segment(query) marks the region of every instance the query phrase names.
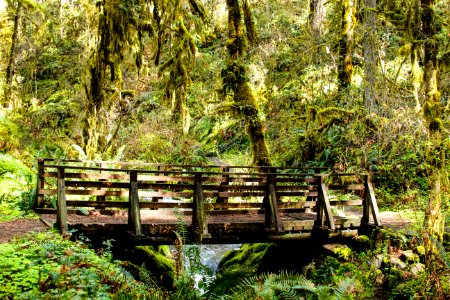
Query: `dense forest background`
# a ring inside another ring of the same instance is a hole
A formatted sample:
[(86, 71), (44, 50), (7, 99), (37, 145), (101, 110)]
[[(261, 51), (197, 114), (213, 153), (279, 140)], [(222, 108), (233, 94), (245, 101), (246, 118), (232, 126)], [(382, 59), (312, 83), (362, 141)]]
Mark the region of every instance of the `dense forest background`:
[[(0, 3), (0, 153), (3, 194), (33, 186), (32, 172), (38, 157), (210, 164), (221, 162), (241, 165), (324, 166), (335, 172), (373, 172), (380, 205), (392, 208), (412, 208), (424, 212), (425, 231), (424, 240), (432, 254), (431, 240), (441, 240), (448, 220), (450, 121), (450, 2), (443, 0), (297, 0), (293, 1), (241, 0), (97, 0), (7, 0)], [(17, 169), (16, 178), (2, 176)]]
[(450, 40), (449, 26), (450, 4), (446, 1), (253, 1), (101, 1), (8, 1), (2, 2), (0, 67), (1, 113), (0, 145), (2, 153), (7, 153), (31, 166), (36, 157), (139, 160), (164, 163), (211, 163), (211, 157), (235, 164), (271, 164), (291, 166), (310, 164), (326, 166), (335, 171), (374, 171), (385, 195), (407, 193), (405, 200), (449, 180), (439, 170), (448, 169), (449, 121)]

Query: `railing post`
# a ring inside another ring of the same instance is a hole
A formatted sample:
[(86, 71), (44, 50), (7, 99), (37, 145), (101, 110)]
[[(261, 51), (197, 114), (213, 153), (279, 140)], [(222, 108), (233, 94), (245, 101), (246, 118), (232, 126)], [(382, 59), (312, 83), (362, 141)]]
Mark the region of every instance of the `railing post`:
[(57, 170), (57, 216), (56, 225), (59, 230), (65, 235), (68, 231), (67, 216), (67, 209), (65, 189), (65, 171), (64, 167), (58, 167)]
[(45, 180), (44, 174), (45, 168), (44, 162), (45, 164), (45, 162), (43, 158), (39, 158), (38, 161), (38, 168), (37, 181), (35, 198), (35, 202), (34, 207), (37, 208), (42, 208), (44, 203), (44, 196), (40, 194), (39, 195), (39, 190), (44, 188)]
[(372, 213), (373, 220), (375, 226), (381, 226), (381, 220), (380, 222), (379, 212), (372, 184), (370, 175), (364, 175), (364, 188), (363, 211), (363, 215), (361, 221), (361, 225), (368, 225), (370, 220), (370, 210)]
[(206, 237), (210, 237), (210, 234), (208, 232), (208, 226), (206, 217), (206, 213), (204, 209), (204, 199), (202, 183), (202, 173), (195, 173), (194, 190), (193, 206), (192, 217), (192, 227), (194, 235), (197, 241), (201, 242), (202, 239)]
[(266, 195), (264, 198), (265, 204), (264, 202), (265, 210), (265, 225), (267, 229), (272, 230), (278, 233), (283, 231), (277, 203), (277, 197), (275, 188), (276, 178), (276, 173), (271, 172), (276, 172), (276, 168), (267, 168), (266, 181)]
[[(96, 197), (96, 200), (99, 202), (104, 201), (106, 200), (106, 196), (104, 195), (100, 195)], [(104, 168), (104, 164), (103, 163), (99, 163), (97, 164), (101, 169), (99, 171), (100, 175), (102, 172), (101, 168), (102, 169)], [(101, 182), (105, 182), (107, 180), (105, 179), (101, 179), (100, 177), (99, 181)], [(100, 188), (100, 190), (105, 190), (104, 188)]]
[(335, 226), (333, 216), (331, 211), (331, 207), (328, 196), (328, 189), (325, 183), (326, 175), (317, 175), (318, 183), (318, 196), (317, 211), (317, 215), (316, 226), (322, 227), (324, 224), (323, 216), (324, 214), (328, 223), (329, 229), (335, 230)]
[[(162, 199), (161, 197), (160, 197), (152, 197), (152, 202), (160, 202), (158, 201)], [(164, 171), (165, 169), (166, 168), (162, 165), (158, 165), (157, 167), (158, 171)], [(165, 173), (163, 172), (161, 173), (157, 173), (159, 177), (160, 176), (165, 176)], [(156, 183), (164, 183), (164, 181), (156, 181)], [(162, 190), (158, 190), (158, 192), (162, 192)], [(156, 210), (154, 209), (152, 208), (152, 210)]]
[(129, 200), (128, 223), (130, 227), (131, 227), (135, 236), (142, 236), (142, 227), (140, 213), (138, 190), (137, 171), (130, 171), (130, 177), (129, 196)]

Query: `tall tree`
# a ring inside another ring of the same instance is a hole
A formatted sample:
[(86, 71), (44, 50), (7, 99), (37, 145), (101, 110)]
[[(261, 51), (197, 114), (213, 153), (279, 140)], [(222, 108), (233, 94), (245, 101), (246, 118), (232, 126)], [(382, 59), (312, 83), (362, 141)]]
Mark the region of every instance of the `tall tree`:
[(423, 71), (421, 65), (422, 65), (421, 58), (422, 45), (421, 40), (422, 40), (421, 19), (420, 4), (420, 0), (412, 0), (408, 9), (407, 18), (407, 29), (408, 37), (410, 41), (410, 47), (411, 73), (413, 89), (414, 98), (416, 103), (416, 111), (420, 111), (421, 107), (420, 95), (420, 91), (422, 87)]
[(323, 29), (325, 18), (325, 0), (310, 0), (309, 3), (310, 4), (309, 19), (311, 29), (314, 36), (319, 35), (319, 36), (323, 33)]
[(354, 30), (356, 23), (356, 9), (357, 5), (356, 0), (342, 0), (341, 5), (341, 9), (342, 13), (340, 33), (339, 45), (339, 59), (338, 74), (339, 90), (344, 91), (351, 85), (353, 73), (353, 62), (354, 34)]
[(242, 0), (242, 12), (239, 0), (227, 0), (229, 40), (227, 45), (228, 53), (228, 59), (226, 68), (222, 71), (222, 75), (225, 93), (232, 95), (234, 101), (233, 106), (233, 110), (244, 119), (248, 136), (249, 136), (253, 158), (253, 164), (259, 166), (267, 166), (271, 165), (271, 161), (267, 145), (262, 121), (260, 118), (256, 99), (250, 86), (244, 57), (248, 42), (252, 43), (256, 41), (256, 32), (252, 18), (252, 14), (248, 0)]
[(364, 90), (364, 104), (366, 109), (370, 112), (374, 110), (377, 104), (376, 85), (377, 60), (375, 44), (377, 34), (376, 27), (376, 0), (364, 0), (364, 12), (363, 16), (364, 20), (364, 36), (363, 40), (364, 62), (364, 73), (365, 77)]
[(133, 44), (135, 37), (135, 28), (137, 15), (136, 12), (138, 3), (134, 1), (108, 0), (97, 1), (98, 13), (98, 22), (96, 40), (96, 46), (92, 53), (88, 68), (88, 79), (85, 86), (87, 98), (85, 123), (83, 131), (85, 153), (89, 158), (93, 158), (96, 153), (100, 153), (105, 152), (111, 138), (111, 109), (116, 103), (122, 99), (122, 77), (120, 65), (123, 59), (128, 46)]
[(433, 257), (435, 252), (433, 238), (442, 241), (444, 230), (444, 220), (442, 214), (442, 198), (448, 188), (448, 175), (446, 171), (445, 160), (445, 151), (443, 142), (443, 130), (442, 119), (443, 105), (440, 100), (440, 95), (438, 89), (438, 63), (437, 59), (438, 51), (438, 43), (436, 39), (436, 21), (434, 9), (435, 0), (421, 0), (421, 16), (422, 26), (424, 58), (424, 90), (425, 98), (423, 112), (426, 123), (430, 143), (427, 155), (427, 163), (429, 167), (429, 181), (430, 189), (429, 200), (425, 215), (425, 223), (427, 234), (427, 265), (433, 272)]
[[(3, 93), (3, 107), (13, 106), (14, 101), (11, 100), (11, 89), (14, 72), (14, 64), (16, 48), (16, 44), (17, 44), (20, 21), (21, 17), (22, 5), (21, 1), (17, 1), (13, 9), (14, 13), (13, 32), (11, 38), (11, 42), (9, 51), (8, 56), (8, 61), (6, 69), (6, 78), (5, 82), (6, 82)], [(14, 6), (14, 3), (8, 1), (8, 6)]]

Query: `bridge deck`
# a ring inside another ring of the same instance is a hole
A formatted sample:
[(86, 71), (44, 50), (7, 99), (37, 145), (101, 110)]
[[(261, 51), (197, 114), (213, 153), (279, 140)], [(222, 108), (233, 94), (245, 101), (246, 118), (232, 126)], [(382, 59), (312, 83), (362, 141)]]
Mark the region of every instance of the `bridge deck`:
[[(260, 242), (292, 238), (298, 239), (310, 237), (317, 214), (313, 213), (280, 213), (283, 233), (274, 234), (266, 231), (264, 227), (265, 221), (264, 214), (252, 213), (240, 213), (238, 214), (213, 214), (207, 216), (209, 237), (203, 238), (202, 243), (231, 243)], [(180, 223), (190, 232), (192, 216), (190, 212), (176, 213), (172, 210), (141, 210), (142, 235), (147, 238), (142, 241), (145, 243), (150, 242), (154, 244), (172, 244), (176, 237), (174, 232), (180, 230)], [(75, 229), (85, 234), (93, 234), (104, 237), (131, 237), (128, 222), (128, 214), (124, 211), (118, 211), (114, 214), (109, 211), (95, 211), (89, 215), (73, 214), (68, 214), (68, 225), (70, 229)], [(361, 214), (353, 213), (345, 217), (334, 216), (337, 232), (344, 231), (344, 235), (353, 236), (357, 233), (356, 229), (360, 226)], [(41, 214), (41, 219), (47, 224), (52, 224), (56, 222), (56, 214)]]

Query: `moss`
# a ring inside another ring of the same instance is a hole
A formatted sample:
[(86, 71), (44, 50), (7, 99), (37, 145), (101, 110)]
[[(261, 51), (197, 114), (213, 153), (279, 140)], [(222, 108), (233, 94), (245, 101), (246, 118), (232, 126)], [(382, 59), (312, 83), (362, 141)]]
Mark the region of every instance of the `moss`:
[(352, 254), (352, 249), (347, 246), (344, 246), (340, 247), (336, 247), (333, 251), (338, 257), (339, 258), (345, 260), (343, 261), (348, 261), (350, 258)]
[(234, 271), (245, 270), (249, 272), (255, 272), (258, 268), (271, 244), (245, 244), (238, 250), (233, 250), (228, 252), (221, 261), (219, 265), (219, 270), (223, 272), (224, 271), (230, 272)]
[(150, 246), (137, 246), (133, 255), (133, 262), (145, 265), (145, 267), (154, 277), (156, 282), (160, 283), (167, 289), (172, 289), (175, 277), (175, 263), (172, 258), (170, 253), (170, 249), (166, 246), (160, 246), (157, 248)]
[(222, 259), (218, 267), (219, 271), (218, 271), (216, 279), (209, 288), (210, 294), (218, 297), (227, 293), (244, 279), (254, 275), (258, 272), (260, 272), (265, 259), (267, 260), (267, 253), (272, 244), (243, 244), (239, 250), (232, 250), (227, 252)]
[(356, 240), (361, 243), (370, 243), (370, 238), (368, 236), (364, 235), (360, 235), (356, 237)]

